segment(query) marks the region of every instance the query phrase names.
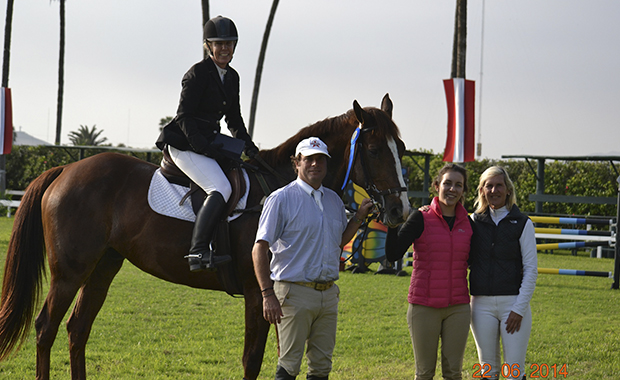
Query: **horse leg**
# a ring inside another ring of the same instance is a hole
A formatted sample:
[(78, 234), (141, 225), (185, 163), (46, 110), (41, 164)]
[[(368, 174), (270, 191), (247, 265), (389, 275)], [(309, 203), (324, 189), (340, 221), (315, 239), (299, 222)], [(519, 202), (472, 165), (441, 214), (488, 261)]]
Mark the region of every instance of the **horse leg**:
[(125, 258), (115, 251), (109, 250), (98, 263), (96, 267), (82, 287), (75, 305), (67, 324), (67, 329), (69, 338), (69, 342), (71, 377), (74, 380), (86, 380), (85, 349), (91, 330), (93, 323), (105, 300), (111, 283), (121, 268)]
[(71, 276), (60, 279), (52, 274), (50, 284), (50, 288), (42, 309), (35, 321), (36, 337), (37, 343), (36, 376), (36, 380), (49, 380), (50, 362), (50, 352), (58, 331), (58, 328), (66, 312), (70, 306), (81, 284), (81, 280), (77, 280)]
[(263, 317), (262, 300), (258, 287), (245, 290), (245, 337), (243, 358), (242, 361), (244, 369), (244, 380), (253, 380), (257, 379), (262, 365), (266, 343), (269, 331), (270, 325)]

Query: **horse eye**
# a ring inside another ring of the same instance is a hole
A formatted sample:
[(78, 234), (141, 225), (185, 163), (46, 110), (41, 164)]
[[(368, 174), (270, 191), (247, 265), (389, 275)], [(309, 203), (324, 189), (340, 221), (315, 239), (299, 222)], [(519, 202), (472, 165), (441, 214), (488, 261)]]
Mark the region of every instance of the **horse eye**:
[(369, 147), (368, 150), (369, 156), (372, 158), (377, 158), (379, 154), (379, 149), (375, 147)]

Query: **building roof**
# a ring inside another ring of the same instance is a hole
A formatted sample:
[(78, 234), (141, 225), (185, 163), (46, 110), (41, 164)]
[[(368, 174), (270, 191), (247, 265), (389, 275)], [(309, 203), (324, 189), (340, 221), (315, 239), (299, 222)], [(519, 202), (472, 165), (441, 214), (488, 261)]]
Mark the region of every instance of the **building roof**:
[(25, 132), (21, 131), (15, 131), (15, 137), (13, 145), (32, 146), (47, 145), (53, 145), (45, 141), (34, 137)]

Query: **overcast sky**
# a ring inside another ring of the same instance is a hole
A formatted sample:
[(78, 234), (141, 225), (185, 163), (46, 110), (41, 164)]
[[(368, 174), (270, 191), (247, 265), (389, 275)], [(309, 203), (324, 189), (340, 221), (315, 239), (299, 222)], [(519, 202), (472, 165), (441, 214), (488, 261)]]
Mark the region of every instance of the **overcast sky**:
[[(347, 112), (356, 98), (362, 106), (379, 106), (384, 93), (389, 93), (394, 103), (394, 117), (408, 149), (442, 152), (445, 144), (447, 119), (442, 80), (450, 77), (456, 0), (284, 0), (279, 3), (267, 51), (260, 92), (254, 138), (261, 148), (272, 148), (308, 124)], [(476, 140), (482, 143), (482, 157), (499, 158), (503, 155), (573, 155), (620, 154), (620, 75), (620, 1), (614, 0), (491, 0), (485, 2), (484, 36), (482, 40), (482, 0), (468, 1), (467, 78), (476, 81)], [(96, 126), (111, 143), (144, 148), (154, 147), (160, 119), (176, 113), (182, 76), (190, 66), (202, 58), (201, 8), (199, 0), (110, 0), (106, 1), (72, 0), (66, 1), (66, 37), (65, 82), (62, 144), (69, 144), (68, 134), (83, 125)], [(16, 0), (14, 9), (9, 86), (13, 90), (14, 127), (51, 143), (55, 139), (59, 26), (59, 3), (47, 0)], [(211, 2), (211, 17), (221, 14), (234, 19), (241, 37), (231, 65), (240, 73), (242, 112), (247, 125), (259, 51), (272, 0), (215, 0)]]

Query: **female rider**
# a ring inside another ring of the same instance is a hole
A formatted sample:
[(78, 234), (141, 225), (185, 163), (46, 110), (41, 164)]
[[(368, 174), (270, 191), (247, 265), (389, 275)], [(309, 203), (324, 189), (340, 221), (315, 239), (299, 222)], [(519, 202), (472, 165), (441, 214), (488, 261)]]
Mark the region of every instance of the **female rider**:
[(173, 121), (164, 128), (156, 144), (162, 150), (167, 149), (174, 163), (189, 177), (206, 192), (207, 197), (196, 216), (188, 259), (191, 272), (205, 269), (211, 269), (231, 261), (231, 256), (214, 256), (210, 246), (214, 231), (221, 217), (232, 191), (230, 183), (215, 159), (219, 156), (217, 146), (211, 143), (220, 132), (220, 120), (224, 117), (228, 128), (234, 137), (245, 141), (245, 153), (252, 158), (258, 153), (258, 149), (247, 132), (240, 110), (239, 97), (239, 75), (229, 64), (232, 59), (238, 38), (236, 26), (229, 18), (218, 16), (209, 20), (204, 27), (204, 47), (209, 53), (209, 57), (191, 67), (183, 77), (181, 94), (176, 116)]

